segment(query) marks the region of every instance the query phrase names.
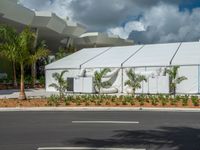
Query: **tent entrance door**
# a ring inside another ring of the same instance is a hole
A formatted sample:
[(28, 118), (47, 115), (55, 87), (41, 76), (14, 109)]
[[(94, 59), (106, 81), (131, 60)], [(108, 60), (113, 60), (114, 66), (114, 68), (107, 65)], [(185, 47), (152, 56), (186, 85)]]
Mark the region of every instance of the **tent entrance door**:
[(68, 88), (67, 86), (67, 91), (74, 92), (74, 78), (67, 78)]

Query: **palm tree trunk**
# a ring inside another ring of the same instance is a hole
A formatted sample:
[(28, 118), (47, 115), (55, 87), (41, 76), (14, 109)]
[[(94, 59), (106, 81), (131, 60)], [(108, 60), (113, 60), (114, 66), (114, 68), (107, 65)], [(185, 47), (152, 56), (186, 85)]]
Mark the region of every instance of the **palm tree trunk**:
[(176, 95), (176, 87), (174, 85), (173, 92), (175, 98)]
[(136, 91), (134, 87), (133, 89), (132, 93), (133, 91), (132, 95), (135, 96), (135, 91)]
[(17, 88), (17, 83), (16, 70), (16, 65), (15, 61), (12, 61), (13, 65), (12, 63), (13, 67), (13, 84), (14, 88)]
[(19, 99), (21, 100), (25, 100), (26, 98), (25, 92), (24, 81), (24, 65), (22, 62), (20, 65), (21, 72), (21, 76), (20, 87), (20, 92)]
[[(33, 62), (31, 70), (32, 71), (31, 75), (32, 73), (32, 87), (35, 88), (36, 80), (36, 62)], [(35, 28), (35, 37), (33, 45), (33, 51), (32, 49), (33, 52), (36, 51), (38, 41), (39, 29), (37, 28)]]
[(31, 69), (32, 79), (32, 87), (35, 88), (36, 80), (36, 65), (35, 61), (32, 65)]

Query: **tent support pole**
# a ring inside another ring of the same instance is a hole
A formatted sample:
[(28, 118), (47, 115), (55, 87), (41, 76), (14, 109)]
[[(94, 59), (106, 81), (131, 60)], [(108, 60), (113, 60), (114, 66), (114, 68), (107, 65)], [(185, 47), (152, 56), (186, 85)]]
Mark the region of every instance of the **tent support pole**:
[(122, 70), (121, 74), (122, 78), (121, 76), (121, 93), (125, 92), (123, 90), (123, 79), (124, 81), (123, 76), (123, 67), (121, 67), (121, 72)]
[(199, 72), (200, 70), (200, 66), (198, 64), (198, 95), (200, 90), (199, 84), (200, 80)]

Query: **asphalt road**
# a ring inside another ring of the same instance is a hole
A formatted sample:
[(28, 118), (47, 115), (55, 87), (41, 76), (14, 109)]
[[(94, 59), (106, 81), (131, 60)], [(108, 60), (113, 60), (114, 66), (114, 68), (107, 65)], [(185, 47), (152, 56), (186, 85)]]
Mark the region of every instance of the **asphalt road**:
[(39, 147), (68, 147), (72, 146), (79, 147), (107, 147), (144, 148), (147, 150), (200, 150), (200, 113), (167, 112), (0, 112), (0, 150), (35, 150)]

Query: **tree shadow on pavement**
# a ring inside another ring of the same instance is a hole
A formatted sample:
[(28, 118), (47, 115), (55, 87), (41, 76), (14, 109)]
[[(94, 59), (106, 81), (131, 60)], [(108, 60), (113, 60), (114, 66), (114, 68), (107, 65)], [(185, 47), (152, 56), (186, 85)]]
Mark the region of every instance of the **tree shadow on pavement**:
[(135, 130), (137, 131), (131, 130), (115, 130), (114, 133), (115, 133), (111, 138), (107, 139), (94, 139), (86, 138), (76, 139), (72, 141), (70, 141), (74, 144), (83, 146), (96, 147), (119, 147), (140, 148), (144, 148), (147, 150), (200, 150), (200, 129), (185, 127), (160, 127), (159, 129), (153, 130)]

